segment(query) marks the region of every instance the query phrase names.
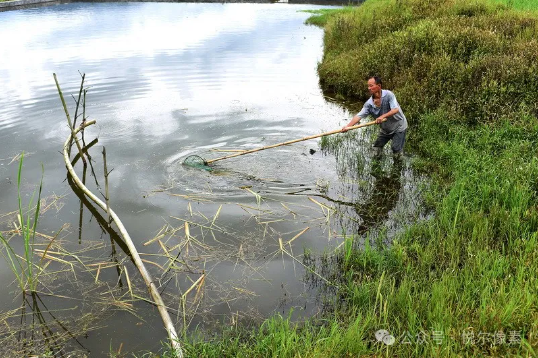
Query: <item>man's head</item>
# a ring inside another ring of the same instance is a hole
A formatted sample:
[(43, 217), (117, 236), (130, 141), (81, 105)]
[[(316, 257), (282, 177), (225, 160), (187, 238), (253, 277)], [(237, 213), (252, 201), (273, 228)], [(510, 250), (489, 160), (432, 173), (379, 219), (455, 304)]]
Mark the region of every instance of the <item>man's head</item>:
[(370, 95), (374, 96), (373, 95), (381, 92), (382, 81), (380, 77), (376, 76), (373, 76), (368, 79), (368, 88)]

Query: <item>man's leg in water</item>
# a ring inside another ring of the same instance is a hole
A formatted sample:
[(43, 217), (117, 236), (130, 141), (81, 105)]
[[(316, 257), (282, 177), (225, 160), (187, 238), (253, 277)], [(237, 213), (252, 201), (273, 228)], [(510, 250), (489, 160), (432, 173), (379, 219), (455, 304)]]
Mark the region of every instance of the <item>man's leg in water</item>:
[(406, 136), (406, 131), (401, 131), (403, 132), (395, 132), (392, 138), (391, 148), (393, 152), (394, 157), (400, 160), (403, 155), (403, 150), (405, 142)]
[(386, 144), (393, 136), (394, 135), (387, 135), (383, 133), (380, 132), (373, 146), (375, 150), (374, 155), (374, 157), (378, 158), (382, 155), (383, 149), (383, 148)]

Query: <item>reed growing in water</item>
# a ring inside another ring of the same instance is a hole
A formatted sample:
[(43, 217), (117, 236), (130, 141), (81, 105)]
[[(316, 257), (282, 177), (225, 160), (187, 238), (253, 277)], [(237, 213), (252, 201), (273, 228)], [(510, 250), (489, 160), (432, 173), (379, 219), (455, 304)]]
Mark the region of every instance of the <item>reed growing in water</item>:
[[(40, 204), (42, 188), (42, 178), (37, 192), (37, 199), (34, 203), (35, 191), (29, 201), (25, 209), (22, 203), (21, 192), (21, 182), (24, 157), (24, 153), (22, 153), (19, 163), (17, 180), (18, 196), (18, 226), (17, 230), (19, 235), (14, 236), (9, 240), (0, 233), (0, 239), (5, 249), (2, 253), (15, 277), (19, 288), (24, 292), (28, 291), (35, 292), (39, 283), (39, 276), (43, 271), (43, 257), (45, 257), (50, 245), (48, 245), (41, 259), (38, 263), (34, 262), (35, 253), (34, 251), (35, 245), (36, 228), (39, 220), (40, 212)], [(22, 255), (17, 254), (15, 247), (18, 247), (19, 242), (15, 243), (12, 241), (18, 238), (22, 239), (23, 252)]]

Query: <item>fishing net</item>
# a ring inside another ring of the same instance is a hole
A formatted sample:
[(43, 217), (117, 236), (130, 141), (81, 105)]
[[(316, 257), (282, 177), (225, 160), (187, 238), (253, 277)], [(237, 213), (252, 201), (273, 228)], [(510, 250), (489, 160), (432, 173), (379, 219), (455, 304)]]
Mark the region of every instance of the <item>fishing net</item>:
[(211, 169), (205, 159), (197, 155), (188, 155), (184, 160), (182, 164), (190, 167), (207, 170), (210, 171)]

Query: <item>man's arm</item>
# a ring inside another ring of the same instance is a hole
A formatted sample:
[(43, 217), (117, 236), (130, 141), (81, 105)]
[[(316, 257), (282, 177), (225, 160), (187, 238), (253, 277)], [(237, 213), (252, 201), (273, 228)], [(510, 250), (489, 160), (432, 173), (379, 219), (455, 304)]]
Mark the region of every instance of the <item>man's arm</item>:
[(358, 114), (354, 116), (346, 126), (342, 127), (342, 132), (346, 132), (347, 131), (349, 127), (353, 126), (360, 122), (361, 118), (360, 119), (359, 114)]
[(380, 123), (384, 121), (387, 118), (396, 114), (401, 110), (399, 109), (401, 108), (397, 107), (390, 110), (390, 111), (376, 118), (376, 123)]

